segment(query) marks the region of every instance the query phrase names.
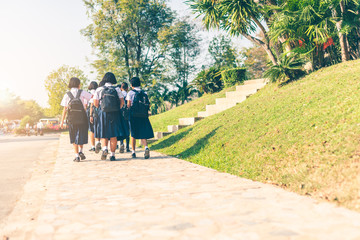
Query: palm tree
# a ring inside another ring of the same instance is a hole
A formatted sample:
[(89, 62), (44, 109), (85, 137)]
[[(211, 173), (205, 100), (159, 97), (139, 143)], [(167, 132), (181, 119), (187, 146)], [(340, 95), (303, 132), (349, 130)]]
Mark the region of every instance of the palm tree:
[[(276, 65), (277, 61), (275, 56), (270, 46), (270, 40), (268, 35), (267, 26), (261, 21), (263, 17), (263, 12), (260, 5), (251, 0), (189, 0), (188, 2), (195, 13), (198, 13), (198, 17), (202, 16), (202, 21), (207, 29), (214, 28), (219, 28), (224, 30), (235, 36), (239, 35), (243, 36), (255, 44), (264, 48), (273, 64)], [(253, 36), (259, 28), (265, 38), (263, 40), (254, 36)]]

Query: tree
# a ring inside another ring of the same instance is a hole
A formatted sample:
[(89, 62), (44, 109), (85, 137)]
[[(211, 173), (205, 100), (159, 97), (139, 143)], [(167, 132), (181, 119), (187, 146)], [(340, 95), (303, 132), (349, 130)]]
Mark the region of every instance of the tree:
[(214, 37), (210, 43), (209, 46), (208, 51), (213, 59), (214, 63), (214, 66), (221, 68), (226, 67), (232, 68), (236, 67), (236, 56), (235, 49), (232, 47), (231, 40), (223, 35), (219, 35), (221, 36)]
[(248, 75), (248, 78), (252, 79), (253, 78), (257, 79), (262, 77), (264, 72), (268, 69), (267, 64), (268, 60), (267, 59), (267, 55), (263, 48), (256, 46), (248, 48), (243, 48), (240, 53), (242, 57), (244, 60), (244, 66), (246, 67)]
[(167, 66), (173, 71), (170, 71), (170, 79), (173, 79), (175, 83), (181, 83), (189, 81), (189, 76), (196, 70), (194, 61), (200, 52), (199, 44), (200, 40), (197, 36), (195, 27), (189, 23), (187, 19), (183, 19), (185, 20), (178, 21), (170, 27), (162, 32), (160, 39), (163, 50), (167, 62)]
[(71, 77), (76, 77), (80, 79), (81, 83), (81, 87), (85, 88), (87, 87), (88, 79), (83, 72), (83, 71), (75, 67), (71, 67), (64, 65), (58, 69), (51, 72), (47, 77), (45, 81), (45, 87), (48, 93), (49, 98), (48, 102), (50, 106), (50, 111), (49, 113), (53, 116), (61, 115), (63, 107), (59, 105), (68, 89), (68, 84)]
[(161, 61), (164, 55), (160, 46), (158, 36), (161, 31), (170, 27), (174, 19), (174, 13), (165, 4), (163, 0), (115, 0), (111, 1), (105, 0), (83, 0), (88, 10), (89, 16), (93, 22), (86, 28), (82, 30), (83, 35), (87, 36), (98, 53), (99, 60), (93, 65), (100, 73), (104, 69), (108, 69), (109, 64), (115, 68), (119, 68), (120, 73), (118, 77), (130, 80), (133, 76), (141, 77), (144, 81), (145, 85), (150, 85), (153, 78), (161, 78)]
[[(224, 30), (235, 36), (241, 35), (257, 45), (263, 47), (273, 64), (277, 65), (277, 60), (271, 48), (271, 44), (266, 24), (267, 17), (262, 2), (270, 2), (266, 4), (272, 5), (274, 1), (262, 1), (240, 0), (221, 0), (217, 1), (211, 0), (189, 0), (191, 8), (198, 13), (198, 16), (202, 16), (202, 20), (206, 28), (219, 28)], [(259, 29), (264, 36), (264, 40), (259, 39), (254, 35), (258, 29)], [(264, 18), (265, 22), (260, 21)]]

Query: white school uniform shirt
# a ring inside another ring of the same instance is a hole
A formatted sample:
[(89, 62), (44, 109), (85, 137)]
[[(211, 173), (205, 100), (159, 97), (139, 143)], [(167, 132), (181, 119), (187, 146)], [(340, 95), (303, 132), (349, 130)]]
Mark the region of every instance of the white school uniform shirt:
[(93, 90), (90, 90), (90, 94), (92, 95), (91, 99), (89, 100), (89, 104), (92, 104), (93, 102), (93, 98), (95, 94), (96, 90), (95, 89), (91, 89)]
[[(101, 100), (101, 94), (104, 88), (104, 87), (100, 87), (98, 88), (97, 88), (95, 93), (93, 97), (94, 100)], [(119, 98), (124, 98), (123, 94), (122, 93), (120, 88), (118, 87), (116, 87), (115, 90), (117, 91)], [(105, 83), (105, 87), (110, 87), (114, 85), (110, 83)]]
[[(92, 95), (88, 92), (86, 91), (82, 91), (80, 95), (80, 99), (82, 102), (85, 107), (89, 101), (90, 100)], [(70, 98), (67, 93), (66, 93), (63, 98), (61, 104), (61, 106), (66, 107), (68, 106), (71, 99)], [(71, 92), (74, 97), (74, 99), (77, 95), (79, 89), (77, 88), (71, 88), (70, 92)]]
[[(126, 99), (127, 101), (131, 101), (131, 106), (133, 105), (133, 101), (135, 96), (135, 92), (133, 91), (137, 91), (140, 92), (141, 90), (141, 88), (139, 87), (134, 87), (133, 90), (128, 92), (127, 95)], [(145, 94), (147, 95), (146, 91)]]
[(38, 122), (37, 124), (37, 128), (40, 129), (44, 128), (43, 127), (43, 123), (42, 122)]
[(127, 96), (127, 92), (124, 90), (121, 91), (122, 93), (125, 100)]

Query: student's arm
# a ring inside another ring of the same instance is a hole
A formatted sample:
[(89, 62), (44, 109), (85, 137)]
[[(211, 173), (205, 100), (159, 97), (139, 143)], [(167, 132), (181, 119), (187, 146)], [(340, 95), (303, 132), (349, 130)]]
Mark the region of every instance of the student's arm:
[(61, 123), (60, 124), (60, 128), (63, 128), (64, 121), (67, 113), (67, 107), (64, 107), (62, 115)]
[(97, 108), (99, 107), (99, 100), (98, 99), (94, 99), (93, 101), (93, 105)]
[(120, 98), (120, 109), (122, 109), (124, 105), (124, 98)]
[(131, 106), (131, 101), (129, 99), (127, 102), (127, 107), (130, 108)]
[(90, 119), (90, 121), (93, 125), (93, 108), (94, 104), (92, 103), (91, 102), (90, 109), (90, 114), (89, 112)]

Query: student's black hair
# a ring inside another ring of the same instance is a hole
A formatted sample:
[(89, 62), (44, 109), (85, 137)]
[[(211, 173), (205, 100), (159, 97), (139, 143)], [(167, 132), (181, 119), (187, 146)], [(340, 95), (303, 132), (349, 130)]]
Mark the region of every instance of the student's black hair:
[(130, 82), (133, 88), (134, 87), (140, 87), (140, 81), (139, 77), (133, 77), (130, 81)]
[(95, 90), (99, 87), (98, 86), (97, 82), (93, 81), (89, 84), (88, 89), (89, 90)]
[(72, 89), (70, 88), (79, 88), (80, 84), (80, 79), (75, 77), (72, 77), (69, 82), (68, 87), (68, 88)]
[(121, 84), (121, 88), (125, 90), (128, 90), (128, 83), (124, 82)]
[(100, 81), (98, 87), (100, 87), (104, 86), (105, 82), (104, 81)]
[(117, 82), (116, 78), (114, 74), (110, 72), (107, 72), (104, 76), (102, 80), (105, 83), (103, 84), (107, 83), (116, 84)]

